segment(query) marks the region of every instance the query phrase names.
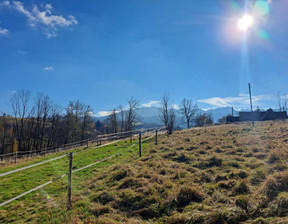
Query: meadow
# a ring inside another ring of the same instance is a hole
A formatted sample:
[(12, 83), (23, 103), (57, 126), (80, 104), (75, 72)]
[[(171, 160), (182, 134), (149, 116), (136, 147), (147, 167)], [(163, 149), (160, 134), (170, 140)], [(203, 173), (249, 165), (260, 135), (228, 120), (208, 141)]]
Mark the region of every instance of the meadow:
[[(158, 145), (154, 144), (153, 137), (142, 144), (142, 157), (139, 157), (137, 144), (129, 148), (130, 144), (124, 141), (98, 149), (92, 149), (75, 155), (74, 169), (79, 168), (92, 162), (121, 151), (117, 156), (88, 168), (75, 173), (72, 179), (72, 211), (66, 211), (67, 191), (67, 178), (63, 178), (43, 188), (0, 208), (0, 223), (141, 223), (201, 223), (205, 224), (228, 223), (288, 223), (288, 173), (287, 169), (288, 147), (288, 123), (284, 121), (269, 121), (265, 122), (256, 122), (254, 128), (248, 123), (225, 125), (197, 128), (175, 132), (171, 135), (158, 135)], [(62, 159), (0, 178), (0, 202), (4, 201), (66, 172), (68, 167), (68, 157)], [(0, 172), (13, 169), (24, 164), (18, 164), (1, 168)], [(24, 161), (30, 163), (34, 161)]]

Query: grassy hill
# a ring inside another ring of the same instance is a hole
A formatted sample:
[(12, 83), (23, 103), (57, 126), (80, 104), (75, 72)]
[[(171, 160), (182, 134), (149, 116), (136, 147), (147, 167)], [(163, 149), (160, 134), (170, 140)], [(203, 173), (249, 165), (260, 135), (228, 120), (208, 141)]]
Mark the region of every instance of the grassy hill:
[[(72, 211), (66, 212), (67, 178), (61, 179), (8, 205), (0, 208), (0, 222), (30, 223), (208, 223), (288, 223), (288, 173), (287, 169), (288, 147), (288, 123), (281, 121), (255, 123), (253, 130), (250, 124), (238, 124), (200, 128), (176, 132), (169, 136), (160, 136), (156, 147), (153, 138), (143, 145), (143, 156), (139, 158), (137, 152), (137, 144), (109, 160), (73, 174), (73, 186), (72, 195), (73, 207)], [(27, 190), (66, 172), (68, 165), (68, 158), (64, 159), (1, 178), (0, 191), (0, 203)], [(78, 168), (127, 148), (129, 144), (123, 141), (105, 148), (86, 151), (75, 155), (75, 166)]]

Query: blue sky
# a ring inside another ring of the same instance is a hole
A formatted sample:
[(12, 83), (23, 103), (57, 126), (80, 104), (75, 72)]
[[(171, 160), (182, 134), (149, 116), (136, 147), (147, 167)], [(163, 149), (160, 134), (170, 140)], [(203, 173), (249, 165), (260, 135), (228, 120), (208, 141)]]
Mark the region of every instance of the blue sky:
[(211, 108), (225, 106), (233, 106), (237, 108), (249, 108), (248, 83), (251, 82), (254, 105), (264, 108), (276, 106), (275, 98), (278, 92), (283, 96), (288, 92), (288, 51), (288, 29), (287, 0), (269, 0), (247, 1), (246, 11), (254, 16), (254, 25), (245, 33), (247, 41), (243, 42), (243, 33), (236, 25), (245, 10), (245, 1), (215, 0), (192, 1), (188, 0), (129, 0), (61, 1), (57, 0), (47, 1), (42, 0), (26, 1), (0, 1), (0, 111), (10, 113), (9, 99), (15, 91), (30, 90), (34, 96), (41, 91), (50, 97), (54, 103), (66, 107), (69, 100), (79, 100), (93, 107), (95, 114), (101, 111), (107, 111), (121, 104), (125, 106), (127, 100), (131, 95), (138, 99), (143, 106), (156, 105), (165, 91), (168, 91), (176, 105), (185, 97), (190, 98), (202, 108)]

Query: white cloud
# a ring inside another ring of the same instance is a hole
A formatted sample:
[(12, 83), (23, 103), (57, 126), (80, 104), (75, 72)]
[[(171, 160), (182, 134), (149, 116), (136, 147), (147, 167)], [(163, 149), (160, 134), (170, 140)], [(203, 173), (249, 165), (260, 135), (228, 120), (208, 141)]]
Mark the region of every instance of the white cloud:
[(175, 104), (172, 104), (172, 106), (174, 109), (179, 110), (180, 109), (179, 105)]
[(4, 2), (0, 3), (0, 6), (10, 6), (10, 2), (8, 1), (2, 1)]
[[(239, 96), (237, 97), (227, 97), (223, 98), (219, 97), (214, 97), (206, 99), (203, 99), (197, 100), (197, 102), (202, 103), (208, 104), (212, 106), (219, 107), (227, 107), (236, 106), (241, 107), (245, 106), (245, 107), (250, 105), (250, 101), (249, 96), (248, 94), (239, 94)], [(257, 95), (252, 97), (253, 104), (255, 103), (259, 103), (260, 101), (264, 101), (271, 100), (271, 96), (269, 95)]]
[(159, 105), (160, 101), (150, 101), (150, 102), (142, 104), (141, 105), (141, 106), (146, 107), (159, 106), (160, 104)]
[(0, 27), (0, 35), (7, 35), (9, 31), (7, 29), (3, 28)]
[(41, 11), (38, 7), (37, 5), (33, 5), (33, 6), (32, 10), (25, 9), (23, 3), (19, 1), (13, 1), (12, 0), (11, 5), (9, 1), (5, 1), (5, 5), (11, 8), (15, 9), (19, 12), (25, 15), (28, 19), (28, 23), (31, 27), (36, 29), (38, 28), (44, 31), (44, 32), (48, 38), (57, 36), (57, 31), (61, 28), (67, 28), (72, 26), (78, 24), (78, 22), (75, 17), (71, 16), (72, 15), (65, 17), (61, 15), (54, 15), (52, 14), (52, 10), (53, 8), (51, 4), (46, 4), (43, 10)]
[[(112, 111), (99, 111), (97, 115), (99, 116), (97, 117), (101, 117), (108, 116), (114, 112)], [(119, 111), (116, 111), (117, 114)]]
[(54, 70), (54, 67), (50, 66), (48, 67), (44, 67), (43, 70), (46, 71), (50, 71)]

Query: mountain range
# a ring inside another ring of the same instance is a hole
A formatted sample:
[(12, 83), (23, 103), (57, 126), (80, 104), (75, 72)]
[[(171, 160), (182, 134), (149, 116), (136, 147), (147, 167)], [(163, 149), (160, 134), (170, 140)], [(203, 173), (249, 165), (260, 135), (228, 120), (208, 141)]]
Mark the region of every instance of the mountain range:
[[(136, 113), (138, 114), (141, 119), (140, 123), (141, 123), (140, 127), (149, 128), (163, 126), (159, 118), (159, 114), (161, 109), (158, 107), (142, 107), (136, 109)], [(222, 118), (224, 116), (231, 115), (232, 111), (231, 107), (221, 107), (223, 108), (218, 108), (205, 110), (199, 109), (198, 113), (202, 113), (211, 114), (213, 118), (214, 123), (218, 122), (218, 119)], [(181, 118), (182, 117), (180, 109), (176, 109), (176, 115), (177, 119), (176, 122), (176, 126), (184, 127), (185, 125)], [(96, 117), (95, 120), (103, 121), (109, 116), (105, 116), (103, 117)], [(237, 113), (236, 114), (234, 110), (234, 115), (238, 114)]]

